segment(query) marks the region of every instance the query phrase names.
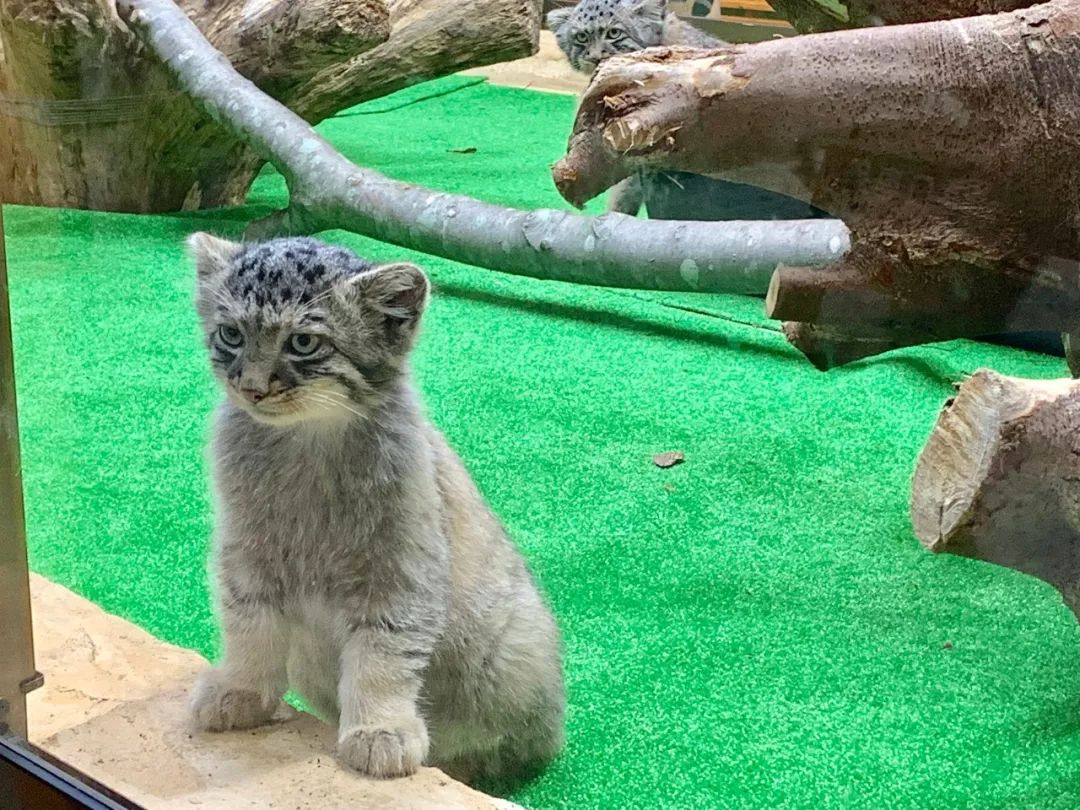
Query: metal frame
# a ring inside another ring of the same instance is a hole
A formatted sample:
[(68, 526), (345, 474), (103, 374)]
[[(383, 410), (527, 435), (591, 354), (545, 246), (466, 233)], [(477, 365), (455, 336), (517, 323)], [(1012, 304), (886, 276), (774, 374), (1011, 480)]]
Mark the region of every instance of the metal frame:
[(46, 807), (52, 810), (143, 810), (139, 806), (75, 769), (22, 739), (0, 735), (0, 806), (6, 810), (41, 810)]
[(2, 209), (0, 207), (0, 734), (7, 732), (23, 737), (27, 736), (26, 693), (41, 685), (42, 677), (35, 669), (32, 636), (30, 597), (16, 399), (14, 367)]

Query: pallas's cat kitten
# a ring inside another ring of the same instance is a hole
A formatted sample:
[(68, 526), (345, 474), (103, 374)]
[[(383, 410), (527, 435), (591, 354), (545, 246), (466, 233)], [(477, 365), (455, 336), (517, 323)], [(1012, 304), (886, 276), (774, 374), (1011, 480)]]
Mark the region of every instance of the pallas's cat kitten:
[(223, 659), (198, 680), (191, 702), (195, 726), (212, 732), (267, 724), (288, 687), (296, 691), (317, 713), (338, 725), (338, 756), (349, 766), (375, 777), (408, 775), (426, 761), (464, 779), (509, 777), (533, 771), (556, 754), (563, 744), (564, 695), (558, 630), (523, 561), (444, 438), (425, 419), (409, 377), (407, 361), (428, 296), (429, 282), (417, 267), (407, 264), (372, 265), (345, 250), (302, 237), (239, 245), (197, 232), (187, 242), (197, 267), (197, 307), (214, 372), (227, 393), (214, 426), (213, 455), (217, 518), (212, 568), (223, 635)]

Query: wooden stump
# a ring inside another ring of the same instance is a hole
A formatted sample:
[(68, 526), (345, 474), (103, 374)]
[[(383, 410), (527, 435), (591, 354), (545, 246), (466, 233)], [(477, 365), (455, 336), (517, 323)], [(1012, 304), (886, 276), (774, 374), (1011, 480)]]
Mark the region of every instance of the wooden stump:
[(1037, 381), (1009, 377), (981, 369), (960, 387), (956, 396), (946, 404), (919, 459), (912, 487), (911, 514), (915, 532), (924, 546), (932, 552), (956, 554), (1012, 568), (1047, 581), (1061, 592), (1065, 601), (1080, 620), (1080, 382), (1069, 380)]

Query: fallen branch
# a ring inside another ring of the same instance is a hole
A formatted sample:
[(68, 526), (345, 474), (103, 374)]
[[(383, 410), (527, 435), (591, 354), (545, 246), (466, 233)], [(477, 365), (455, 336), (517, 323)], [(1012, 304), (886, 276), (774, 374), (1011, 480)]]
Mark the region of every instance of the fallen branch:
[[(1071, 123), (1080, 113), (1080, 0), (1058, 0), (1007, 14), (821, 34), (709, 51), (659, 48), (602, 63), (582, 100), (566, 156), (553, 168), (554, 180), (568, 202), (579, 205), (641, 169), (686, 171), (750, 183), (803, 199), (843, 219), (855, 235), (852, 249), (840, 262), (821, 270), (780, 269), (773, 280), (768, 301), (770, 316), (796, 324), (785, 331), (815, 349), (817, 363), (864, 356), (874, 347), (1028, 331), (1080, 333), (1080, 219), (1074, 216), (1080, 185), (1080, 142)], [(849, 11), (875, 9), (901, 20), (903, 15), (1015, 8), (1013, 0), (939, 0), (921, 5), (901, 0), (849, 3)]]
[(918, 540), (931, 552), (956, 554), (1005, 566), (1045, 580), (1060, 591), (1068, 605), (1080, 619), (1080, 431), (1080, 382), (1069, 380), (1040, 381), (1011, 378), (982, 369), (967, 380), (944, 409), (920, 457), (912, 485), (911, 514)]
[(290, 190), (290, 207), (248, 229), (252, 238), (281, 233), (308, 233), (340, 228), (413, 249), (488, 268), (535, 277), (610, 286), (748, 293), (763, 293), (776, 263), (813, 265), (835, 260), (848, 249), (846, 226), (835, 220), (717, 223), (639, 220), (615, 214), (591, 219), (555, 210), (516, 211), (395, 181), (349, 162), (300, 118), (238, 75), (170, 0), (118, 0), (118, 10), (158, 56), (187, 93), (219, 121), (273, 163), (285, 177)]

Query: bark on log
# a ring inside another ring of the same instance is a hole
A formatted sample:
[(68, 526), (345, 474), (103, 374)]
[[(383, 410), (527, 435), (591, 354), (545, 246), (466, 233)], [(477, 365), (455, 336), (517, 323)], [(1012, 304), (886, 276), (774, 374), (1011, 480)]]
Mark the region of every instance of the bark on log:
[(1036, 4), (1031, 0), (845, 0), (845, 13), (840, 13), (819, 0), (771, 0), (771, 6), (801, 33), (813, 33), (872, 26), (914, 23), (967, 17), (1011, 11)]
[(717, 223), (640, 220), (616, 214), (596, 218), (582, 217), (557, 210), (519, 211), (397, 182), (351, 164), (299, 118), (239, 76), (170, 0), (121, 0), (118, 8), (183, 87), (216, 119), (272, 162), (284, 174), (290, 189), (290, 208), (248, 229), (253, 237), (341, 228), (396, 244), (483, 267), (535, 277), (615, 286), (762, 293), (777, 262), (826, 263), (848, 250), (848, 231), (836, 220)]
[[(634, 171), (651, 168), (690, 171), (759, 185), (804, 199), (844, 220), (853, 231), (853, 251), (835, 266), (811, 273), (782, 269), (773, 283), (769, 309), (774, 318), (813, 324), (834, 343), (870, 345), (893, 329), (898, 343), (1021, 331), (1080, 331), (1080, 138), (1080, 0), (1056, 0), (1009, 14), (823, 34), (711, 51), (657, 49), (603, 63), (583, 98), (567, 154), (552, 170), (558, 187), (569, 201), (580, 204)], [(788, 334), (807, 334), (808, 330), (791, 327)]]
[(466, 69), (520, 58), (537, 52), (540, 24), (540, 0), (389, 0), (393, 32), (386, 42), (356, 58), (314, 76), (298, 91), (296, 102), (285, 104), (310, 122), (316, 122), (346, 107), (399, 90), (411, 85)]
[[(0, 198), (8, 202), (142, 212), (239, 204), (264, 161), (229, 130), (212, 122), (182, 93), (159, 63), (145, 56), (117, 16), (111, 0), (0, 0)], [(535, 0), (400, 0), (387, 6), (384, 0), (181, 0), (181, 8), (245, 77), (313, 123), (355, 103), (388, 93), (408, 84), (536, 51), (539, 23)]]
[(1080, 430), (1080, 382), (1069, 380), (1040, 381), (1011, 378), (982, 369), (965, 382), (942, 412), (917, 465), (912, 488), (911, 513), (915, 531), (922, 544), (931, 552), (956, 554), (1012, 568), (1045, 580), (1060, 591), (1068, 605), (1080, 619)]
[(273, 0), (229, 6), (207, 3), (192, 8), (190, 0), (182, 6), (197, 26), (238, 71), (266, 92), (288, 104), (298, 93), (298, 88), (320, 72), (345, 62), (387, 40), (390, 35), (390, 12), (384, 0), (303, 0), (299, 2), (282, 2)]
[(866, 325), (853, 326), (846, 329), (839, 329), (829, 324), (817, 324), (801, 322), (785, 322), (782, 327), (783, 333), (791, 345), (798, 349), (817, 369), (823, 371), (896, 349), (924, 344), (939, 339), (916, 329)]

